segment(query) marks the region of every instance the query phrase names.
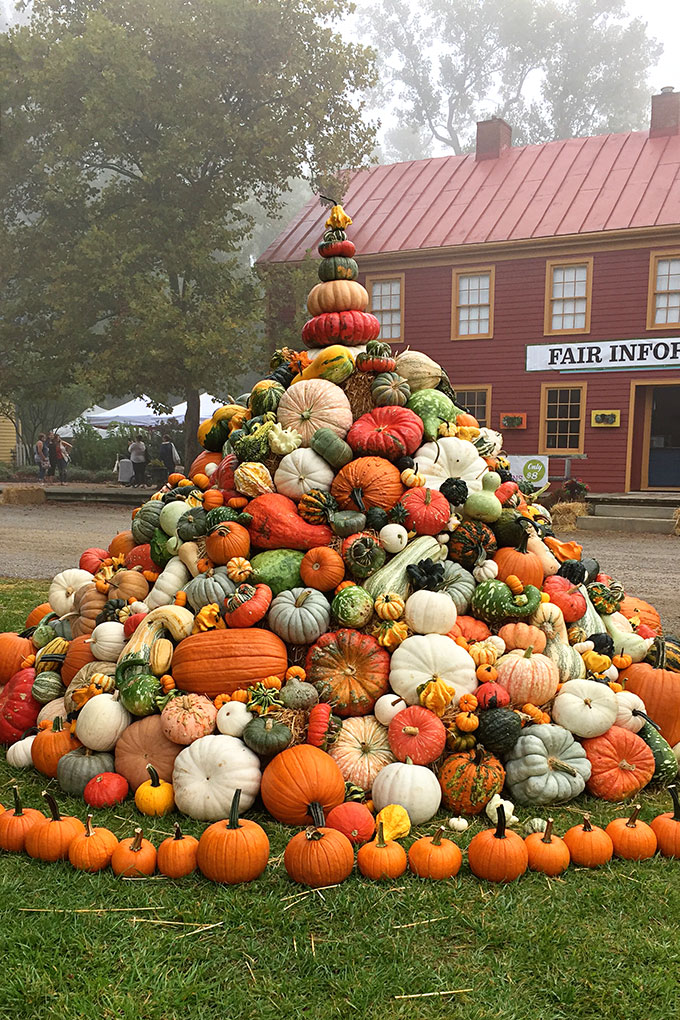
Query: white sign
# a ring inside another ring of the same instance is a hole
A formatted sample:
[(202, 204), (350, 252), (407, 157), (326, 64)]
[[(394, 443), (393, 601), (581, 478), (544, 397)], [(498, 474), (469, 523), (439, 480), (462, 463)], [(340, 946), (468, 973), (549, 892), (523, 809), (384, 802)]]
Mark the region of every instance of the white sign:
[(642, 369), (680, 368), (680, 338), (653, 339), (571, 343), (565, 342), (530, 345), (526, 346), (526, 370), (530, 372), (545, 371), (573, 372)]
[(510, 468), (513, 475), (522, 478), (530, 483), (539, 485), (548, 481), (548, 457), (536, 455), (534, 456), (509, 456)]

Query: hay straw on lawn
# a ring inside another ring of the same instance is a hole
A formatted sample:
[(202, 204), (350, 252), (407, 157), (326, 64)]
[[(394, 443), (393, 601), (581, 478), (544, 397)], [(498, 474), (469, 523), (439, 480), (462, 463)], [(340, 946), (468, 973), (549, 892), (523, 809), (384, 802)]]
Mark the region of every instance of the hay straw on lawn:
[(587, 516), (589, 512), (587, 504), (579, 501), (573, 501), (569, 502), (558, 502), (550, 510), (554, 529), (570, 531), (575, 529), (578, 518), (583, 516)]

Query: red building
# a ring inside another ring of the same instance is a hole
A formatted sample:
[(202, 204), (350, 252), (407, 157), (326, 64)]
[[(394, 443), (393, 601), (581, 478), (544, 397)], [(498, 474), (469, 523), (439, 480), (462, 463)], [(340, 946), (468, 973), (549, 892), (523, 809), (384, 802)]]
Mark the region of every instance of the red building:
[[(497, 119), (478, 124), (476, 153), (374, 167), (354, 174), (342, 202), (355, 221), (350, 231), (373, 313), (381, 320), (382, 334), (398, 351), (405, 343), (426, 352), (445, 367), (460, 397), (483, 423), (503, 430), (510, 455), (549, 455), (551, 476), (563, 474), (565, 457), (572, 460), (572, 475), (584, 479), (596, 493), (680, 488), (680, 93), (665, 90), (652, 98), (651, 130), (512, 147), (510, 126)], [(298, 262), (317, 246), (327, 212), (313, 199), (261, 257), (261, 262)]]

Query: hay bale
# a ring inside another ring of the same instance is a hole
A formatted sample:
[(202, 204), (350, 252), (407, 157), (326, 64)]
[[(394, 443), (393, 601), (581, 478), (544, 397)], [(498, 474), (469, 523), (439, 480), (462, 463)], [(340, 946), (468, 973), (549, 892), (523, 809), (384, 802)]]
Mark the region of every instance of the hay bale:
[(45, 489), (39, 486), (23, 485), (18, 485), (5, 488), (2, 494), (2, 502), (6, 505), (17, 505), (21, 506), (40, 505), (46, 503), (46, 494)]
[(355, 370), (342, 386), (349, 401), (354, 420), (366, 413), (375, 409), (371, 392), (371, 385), (377, 373), (371, 372), (364, 372)]
[(554, 531), (571, 531), (575, 529), (577, 525), (578, 518), (590, 514), (587, 503), (576, 501), (569, 502), (558, 502), (550, 510)]
[(674, 511), (673, 517), (673, 521), (674, 525), (672, 534), (676, 535), (680, 535), (680, 507)]

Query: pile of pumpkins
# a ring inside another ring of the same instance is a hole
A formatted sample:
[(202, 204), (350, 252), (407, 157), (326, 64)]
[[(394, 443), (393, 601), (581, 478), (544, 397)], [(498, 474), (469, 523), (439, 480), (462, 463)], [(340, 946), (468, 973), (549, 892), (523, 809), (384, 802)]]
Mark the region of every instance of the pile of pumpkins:
[[(680, 749), (680, 640), (664, 633), (655, 607), (623, 590), (576, 542), (562, 542), (552, 533), (550, 513), (511, 476), (500, 436), (459, 406), (447, 372), (423, 353), (407, 349), (395, 356), (380, 336), (346, 231), (350, 217), (334, 206), (320, 246), (319, 284), (309, 293), (304, 350), (277, 350), (268, 376), (199, 426), (202, 451), (185, 475), (177, 474), (132, 516), (131, 527), (53, 578), (47, 602), (31, 611), (22, 634), (0, 634), (0, 738), (12, 767), (32, 766), (93, 806), (118, 802), (131, 788), (141, 813), (178, 812), (220, 825), (220, 839), (261, 839), (237, 815), (261, 798), (268, 813), (285, 824), (312, 826), (299, 842), (308, 852), (335, 813), (344, 837), (390, 844), (403, 828), (379, 816), (384, 810), (403, 812), (411, 826), (429, 822), (441, 808), (457, 817), (489, 814), (511, 843), (514, 804), (547, 810), (587, 793), (612, 802), (635, 797), (649, 783), (673, 783)], [(433, 836), (430, 857), (451, 841)]]

